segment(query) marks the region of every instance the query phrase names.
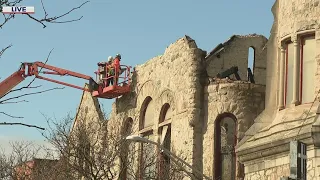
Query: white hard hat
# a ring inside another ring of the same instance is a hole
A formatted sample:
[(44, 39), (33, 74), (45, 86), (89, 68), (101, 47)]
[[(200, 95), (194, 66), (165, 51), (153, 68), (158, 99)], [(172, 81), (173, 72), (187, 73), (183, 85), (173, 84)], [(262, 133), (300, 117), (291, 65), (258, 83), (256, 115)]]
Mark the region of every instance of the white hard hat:
[(113, 59), (112, 55), (111, 57), (110, 55), (108, 58), (108, 61), (112, 61)]

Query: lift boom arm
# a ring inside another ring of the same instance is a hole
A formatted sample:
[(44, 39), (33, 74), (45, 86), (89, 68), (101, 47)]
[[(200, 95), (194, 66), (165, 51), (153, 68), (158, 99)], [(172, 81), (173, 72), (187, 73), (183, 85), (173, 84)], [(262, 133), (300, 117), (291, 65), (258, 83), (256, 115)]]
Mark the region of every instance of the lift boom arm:
[(48, 78), (39, 75), (39, 70), (38, 68), (50, 70), (51, 71), (43, 71), (40, 73), (46, 74), (58, 75), (63, 76), (71, 76), (83, 79), (89, 80), (90, 87), (93, 87), (94, 89), (98, 87), (97, 83), (89, 76), (75, 72), (60, 68), (45, 64), (41, 62), (34, 62), (32, 63), (22, 63), (20, 69), (4, 80), (4, 81), (0, 82), (0, 99), (4, 96), (17, 85), (23, 81), (26, 77), (31, 76), (35, 76), (36, 78), (45, 80), (56, 83), (86, 91), (92, 92), (92, 89), (88, 89), (78, 86)]

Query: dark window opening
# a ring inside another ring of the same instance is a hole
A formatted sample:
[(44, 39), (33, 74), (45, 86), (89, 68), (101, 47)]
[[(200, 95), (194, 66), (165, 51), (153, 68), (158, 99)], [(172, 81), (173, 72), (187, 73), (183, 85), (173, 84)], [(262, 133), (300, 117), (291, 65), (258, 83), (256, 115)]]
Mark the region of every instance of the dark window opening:
[(214, 159), (215, 163), (214, 167), (215, 171), (215, 178), (222, 180), (236, 180), (236, 159), (235, 148), (237, 141), (237, 129), (236, 131), (237, 124), (235, 116), (231, 114), (222, 114), (216, 119), (215, 124), (215, 139), (214, 137), (215, 146)]
[[(171, 178), (169, 177), (170, 173), (170, 157), (168, 157), (165, 153), (161, 152), (160, 151), (159, 162), (159, 179), (161, 180), (165, 180)], [(160, 143), (165, 149), (170, 151), (171, 149), (171, 129), (170, 125), (166, 125), (168, 126), (164, 126), (159, 129), (160, 133)]]
[[(156, 174), (157, 159), (155, 155), (155, 147), (153, 144), (145, 143), (141, 143), (140, 149), (141, 148), (140, 154), (139, 173), (140, 179), (154, 179), (154, 178)], [(152, 133), (152, 131), (150, 131), (143, 134), (143, 137), (152, 141), (153, 141), (154, 137)]]

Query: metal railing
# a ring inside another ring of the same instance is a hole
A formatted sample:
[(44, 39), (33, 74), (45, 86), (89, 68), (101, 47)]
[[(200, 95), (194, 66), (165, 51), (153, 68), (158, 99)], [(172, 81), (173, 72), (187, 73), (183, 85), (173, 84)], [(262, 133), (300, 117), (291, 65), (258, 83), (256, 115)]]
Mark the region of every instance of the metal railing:
[[(113, 79), (113, 86), (118, 86), (121, 84), (123, 84), (130, 85), (131, 81), (131, 66), (124, 65), (120, 65), (120, 72), (118, 72), (119, 70), (113, 67), (114, 71), (114, 75), (110, 76), (108, 76), (108, 72), (109, 70), (106, 66), (103, 74), (105, 76), (102, 78), (100, 78), (101, 73), (102, 74), (99, 70), (95, 72), (97, 79), (102, 80), (105, 88), (106, 86), (107, 88), (108, 82), (109, 80)], [(119, 80), (121, 79), (122, 81)]]

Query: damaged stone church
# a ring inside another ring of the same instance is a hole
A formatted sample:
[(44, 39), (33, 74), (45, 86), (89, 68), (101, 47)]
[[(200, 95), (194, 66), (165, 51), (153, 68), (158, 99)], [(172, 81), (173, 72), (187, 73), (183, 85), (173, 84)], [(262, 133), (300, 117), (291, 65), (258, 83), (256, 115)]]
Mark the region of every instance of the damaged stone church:
[[(187, 157), (185, 161), (212, 179), (232, 180), (237, 179), (259, 180), (268, 179), (278, 179), (290, 176), (290, 141), (297, 140), (303, 142), (307, 147), (306, 153), (307, 161), (306, 175), (308, 179), (320, 179), (320, 161), (319, 157), (320, 137), (320, 119), (317, 114), (319, 103), (318, 93), (319, 89), (320, 69), (320, 9), (319, 0), (276, 0), (272, 8), (274, 20), (269, 39), (261, 35), (254, 34), (248, 35), (234, 35), (225, 42), (217, 45), (210, 53), (200, 49), (191, 37), (186, 36), (178, 40), (167, 47), (163, 55), (155, 57), (143, 64), (136, 67), (132, 77), (132, 92), (116, 99), (112, 107), (112, 111), (109, 121), (124, 125), (130, 122), (133, 133), (144, 137), (163, 145), (168, 149), (176, 152), (181, 151)], [(95, 98), (83, 98), (80, 106), (94, 102), (90, 111), (100, 111), (100, 106), (96, 104)], [(250, 47), (254, 52), (254, 61), (252, 69), (248, 70), (248, 59)]]

